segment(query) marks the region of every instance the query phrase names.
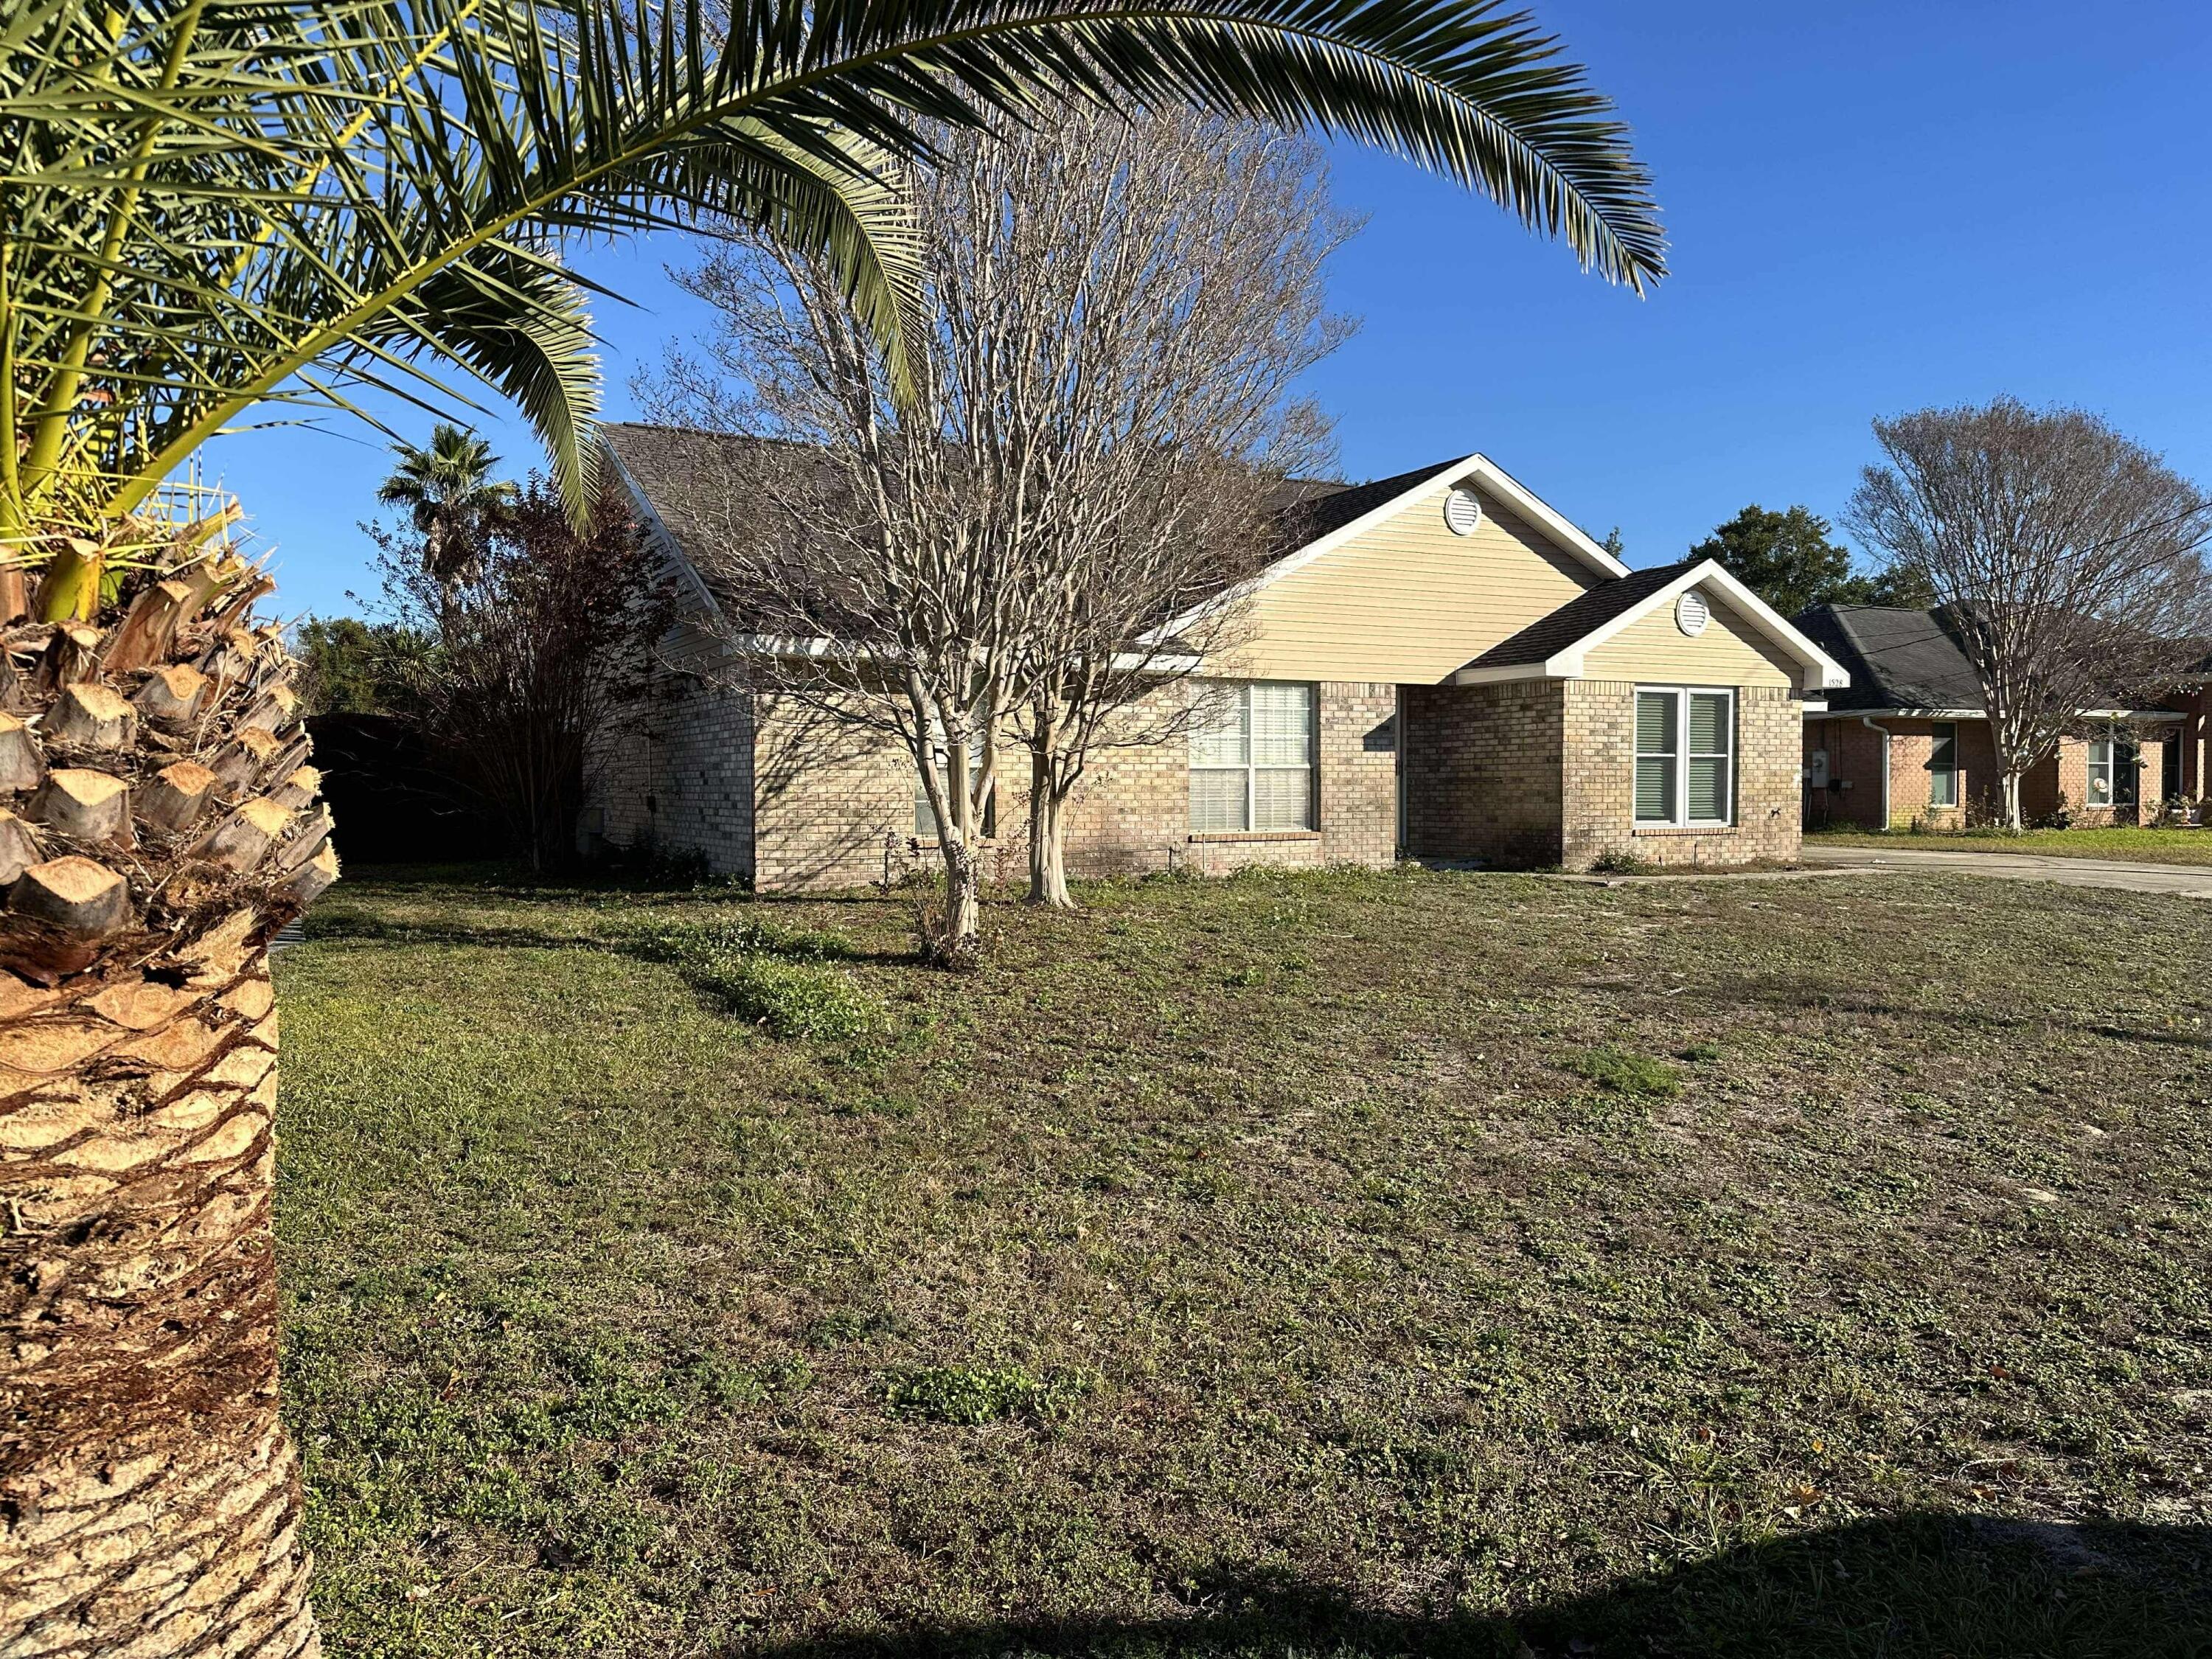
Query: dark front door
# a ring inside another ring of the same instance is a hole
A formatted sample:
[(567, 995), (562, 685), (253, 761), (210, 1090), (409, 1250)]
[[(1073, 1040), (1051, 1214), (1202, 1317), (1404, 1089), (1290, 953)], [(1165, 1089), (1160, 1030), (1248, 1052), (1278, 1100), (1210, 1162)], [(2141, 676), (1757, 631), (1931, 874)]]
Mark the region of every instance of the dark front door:
[(2160, 791), (2160, 800), (2169, 802), (2180, 799), (2183, 793), (2181, 733), (2178, 728), (2168, 732), (2162, 748)]

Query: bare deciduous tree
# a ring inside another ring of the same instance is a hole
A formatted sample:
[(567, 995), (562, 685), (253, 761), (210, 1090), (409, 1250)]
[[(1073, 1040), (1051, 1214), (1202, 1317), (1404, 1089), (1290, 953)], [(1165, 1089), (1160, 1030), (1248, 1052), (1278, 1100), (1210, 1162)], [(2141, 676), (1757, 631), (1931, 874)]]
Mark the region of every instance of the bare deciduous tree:
[(1873, 425), (1889, 465), (1868, 466), (1848, 507), (1849, 523), (1899, 574), (1920, 580), (1941, 605), (1980, 679), (2010, 826), (2021, 828), (2021, 781), (2094, 710), (2126, 708), (2164, 694), (2203, 657), (2212, 625), (2212, 595), (2202, 550), (2212, 528), (2212, 502), (2157, 456), (2088, 412), (2064, 408), (2039, 411), (2008, 397), (1985, 406), (1922, 410)]
[(1320, 268), (1353, 227), (1330, 207), (1314, 148), (1227, 122), (1172, 116), (1133, 123), (1090, 112), (986, 138), (954, 137), (915, 192), (933, 325), (915, 396), (901, 404), (828, 272), (754, 243), (720, 247), (681, 280), (721, 314), (704, 360), (674, 356), (644, 397), (663, 417), (772, 441), (732, 447), (711, 560), (767, 683), (904, 744), (933, 811), (949, 882), (947, 933), (956, 950), (976, 931), (980, 837), (1000, 779), (1002, 732), (1028, 748), (1031, 897), (1066, 903), (1060, 822), (1069, 796), (1101, 746), (1164, 742), (1192, 716), (1176, 682), (1236, 635), (1237, 606), (1217, 601), (1258, 558), (1273, 492), (1327, 452), (1327, 425), (1292, 386), (1347, 332), (1324, 306)]

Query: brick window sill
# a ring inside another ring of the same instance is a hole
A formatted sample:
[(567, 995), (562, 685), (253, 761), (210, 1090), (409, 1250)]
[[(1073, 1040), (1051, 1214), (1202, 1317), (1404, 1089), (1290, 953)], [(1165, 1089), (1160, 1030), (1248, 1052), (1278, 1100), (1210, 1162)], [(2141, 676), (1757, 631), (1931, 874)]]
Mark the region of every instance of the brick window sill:
[(1319, 842), (1322, 838), (1319, 831), (1298, 831), (1191, 833), (1187, 839), (1192, 843), (1310, 842)]
[(1681, 827), (1673, 826), (1637, 827), (1631, 831), (1633, 836), (1661, 838), (1683, 838), (1689, 837), (1707, 838), (1731, 836), (1742, 833), (1741, 827), (1736, 824)]

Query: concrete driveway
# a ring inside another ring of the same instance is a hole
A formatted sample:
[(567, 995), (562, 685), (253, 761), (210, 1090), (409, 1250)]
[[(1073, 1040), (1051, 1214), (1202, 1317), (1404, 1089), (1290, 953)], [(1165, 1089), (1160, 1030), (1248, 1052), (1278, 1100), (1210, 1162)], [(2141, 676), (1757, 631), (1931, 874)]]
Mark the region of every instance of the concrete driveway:
[(2212, 868), (2008, 853), (1911, 848), (1901, 849), (1820, 846), (1808, 837), (1801, 854), (1807, 866), (1969, 874), (2212, 900)]

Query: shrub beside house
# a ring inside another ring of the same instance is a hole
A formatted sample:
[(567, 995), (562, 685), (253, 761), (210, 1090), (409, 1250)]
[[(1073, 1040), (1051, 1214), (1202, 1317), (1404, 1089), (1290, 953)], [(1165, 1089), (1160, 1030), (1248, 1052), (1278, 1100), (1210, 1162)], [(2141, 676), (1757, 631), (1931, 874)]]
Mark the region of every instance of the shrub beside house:
[[(1204, 699), (1198, 729), (1159, 744), (1104, 750), (1071, 805), (1067, 851), (1072, 872), (1225, 872), (1247, 865), (1385, 864), (1401, 855), (1579, 868), (1606, 858), (1715, 866), (1793, 857), (1799, 845), (1802, 708), (1847, 679), (1829, 653), (1711, 560), (1634, 573), (1479, 453), (1360, 485), (1305, 484), (1283, 516), (1273, 554), (1236, 596), (1244, 612), (1236, 643), (1158, 695)], [(737, 603), (702, 576), (713, 525), (730, 521), (715, 447), (741, 441), (676, 428), (620, 424), (608, 429), (614, 468), (689, 593), (688, 611), (663, 650), (681, 684), (645, 726), (608, 731), (596, 746), (584, 834), (596, 844), (692, 858), (770, 890), (841, 887), (880, 879), (929, 854), (929, 825), (906, 754), (779, 694), (768, 648), (729, 626)], [(1011, 867), (1024, 814), (1015, 779), (994, 813)]]

